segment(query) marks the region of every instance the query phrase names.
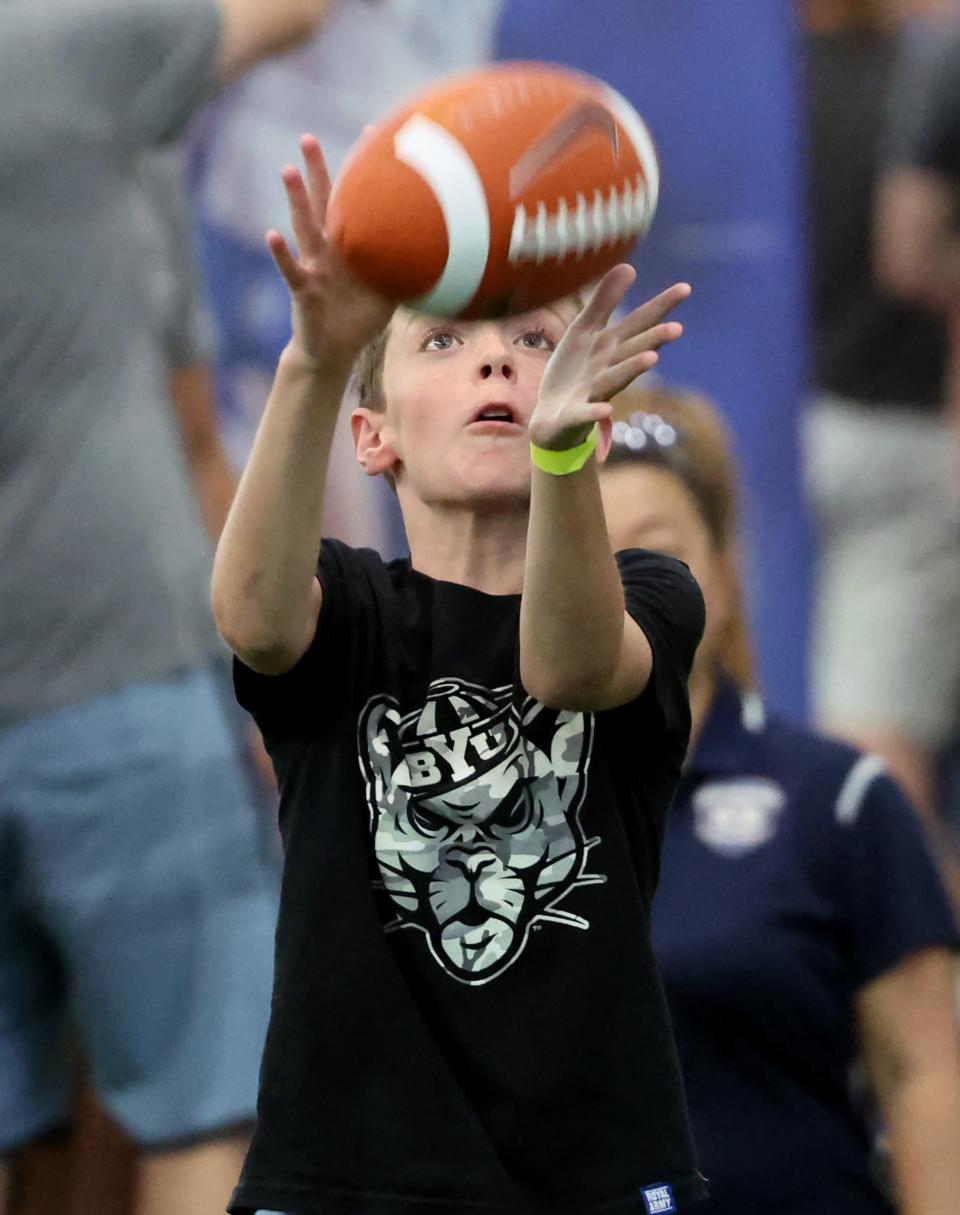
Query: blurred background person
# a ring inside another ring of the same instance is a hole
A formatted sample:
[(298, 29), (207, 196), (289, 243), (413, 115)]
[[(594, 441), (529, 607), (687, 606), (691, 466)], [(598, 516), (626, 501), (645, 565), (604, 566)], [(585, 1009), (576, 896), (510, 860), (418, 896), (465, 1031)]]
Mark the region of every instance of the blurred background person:
[(141, 165), (141, 185), (136, 204), (142, 215), (145, 284), (168, 371), (168, 385), (194, 491), (208, 535), (214, 542), (219, 536), (237, 485), (236, 473), (222, 441), (211, 368), (216, 352), (213, 322), (206, 304), (196, 253), (196, 236), (188, 200), (183, 147), (177, 146), (144, 155)]
[[(188, 149), (180, 144), (144, 155), (138, 201), (144, 239), (144, 280), (168, 370), (168, 386), (191, 483), (208, 536), (213, 543), (218, 539), (237, 485), (237, 473), (223, 441), (214, 375), (217, 344), (213, 319), (208, 308), (197, 258), (197, 236), (189, 203), (185, 161)], [(218, 650), (214, 668), (222, 685), (225, 705), (258, 791), (265, 794), (265, 811), (274, 814), (275, 783), (271, 765), (257, 730), (251, 727), (247, 715), (237, 712), (229, 656)]]
[[(220, 438), (210, 364), (213, 356), (212, 325), (203, 301), (197, 267), (191, 253), (194, 241), (184, 189), (180, 149), (144, 153), (139, 190), (132, 205), (142, 221), (144, 288), (168, 372), (170, 404), (179, 425), (191, 483), (211, 540), (218, 536), (235, 489), (236, 477)], [(75, 1100), (71, 1113), (69, 1134), (58, 1133), (16, 1154), (12, 1162), (18, 1197), (26, 1215), (55, 1210), (68, 1215), (72, 1212), (130, 1210), (134, 1172), (130, 1146), (85, 1089)], [(256, 794), (263, 787), (262, 827), (267, 848), (273, 804), (262, 768), (267, 758), (260, 742), (232, 710), (235, 699), (229, 686), (229, 664), (225, 655), (210, 667), (223, 685), (224, 707), (236, 726), (240, 755), (245, 759)]]
[(954, 472), (960, 496), (960, 3), (956, 0), (942, 0), (929, 11), (923, 10), (910, 24), (891, 102), (891, 130), (887, 157), (878, 192), (875, 241), (878, 272), (887, 289), (914, 303), (932, 310), (950, 325), (952, 337), (952, 374), (950, 380), (948, 420), (954, 431)]
[[(955, 500), (960, 502), (960, 85), (960, 3), (956, 0), (930, 0), (908, 25), (906, 44), (891, 105), (891, 135), (888, 141), (888, 156), (878, 189), (875, 254), (879, 275), (890, 290), (941, 315), (951, 331), (951, 349), (945, 420), (950, 429)], [(954, 832), (960, 827), (960, 731), (942, 767), (941, 794)]]
[[(289, 298), (264, 243), (262, 234), (288, 212), (277, 160), (277, 148), (295, 147), (304, 128), (317, 132), (333, 175), (364, 128), (440, 76), (478, 66), (490, 57), (494, 25), (502, 0), (455, 0), (453, 7), (440, 0), (337, 0), (319, 34), (288, 59), (263, 65), (216, 103), (194, 138), (193, 180), (200, 252), (218, 334), (217, 393), (226, 448), (238, 469), (245, 464), (279, 355), (289, 335)], [(386, 486), (362, 475), (356, 466), (348, 424), (339, 425), (331, 466), (326, 516), (330, 534), (347, 542), (370, 545), (394, 555), (406, 546), (394, 498)]]
[[(172, 352), (163, 319), (175, 311), (144, 213), (144, 154), (173, 137), (212, 91), (266, 56), (289, 48), (315, 29), (327, 6), (319, 0), (167, 0), (62, 0), (46, 5), (9, 0), (0, 7), (0, 211), (4, 269), (0, 282), (0, 619), (0, 1156), (66, 1123), (72, 1077), (69, 1028), (78, 1027), (97, 1094), (141, 1151), (137, 1211), (160, 1215), (204, 1215), (222, 1209), (242, 1159), (267, 1011), (275, 901), (275, 866), (241, 771), (212, 668), (219, 653), (206, 599), (211, 550), (202, 517), (214, 532), (227, 484), (182, 380), (176, 389), (188, 442), (185, 448), (170, 395), (169, 371), (190, 374), (194, 351)], [(203, 513), (190, 484), (197, 473)]]
[[(704, 399), (663, 389), (624, 393), (600, 484), (614, 548), (642, 547), (669, 553), (687, 562), (704, 592), (708, 622), (689, 682), (694, 735), (670, 820), (654, 910), (654, 945), (668, 994), (700, 1164), (713, 1196), (703, 1210), (733, 1215), (785, 1212), (804, 1215), (952, 1215), (960, 1192), (960, 1077), (954, 990), (957, 929), (918, 821), (880, 761), (770, 715), (757, 692), (737, 559), (735, 473), (722, 424)], [(856, 1106), (850, 1080), (861, 1054), (881, 1109), (892, 1167), (894, 1197), (886, 1198), (868, 1126)]]
[[(814, 398), (806, 418), (806, 465), (819, 545), (812, 653), (813, 708), (819, 726), (881, 756), (933, 832), (938, 832), (937, 757), (955, 736), (960, 708), (960, 530), (955, 465), (944, 420), (948, 343), (944, 317), (918, 303), (896, 298), (878, 278), (874, 262), (874, 200), (889, 137), (888, 117), (901, 42), (899, 15), (883, 0), (808, 0), (801, 6), (805, 27), (811, 262)], [(960, 886), (954, 848), (943, 841), (944, 857), (958, 907)]]

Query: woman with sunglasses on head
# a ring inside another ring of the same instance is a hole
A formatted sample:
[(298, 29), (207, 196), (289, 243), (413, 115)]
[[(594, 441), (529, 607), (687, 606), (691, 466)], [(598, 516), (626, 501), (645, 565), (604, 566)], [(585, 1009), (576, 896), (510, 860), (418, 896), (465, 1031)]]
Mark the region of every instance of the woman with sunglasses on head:
[[(706, 630), (689, 682), (693, 725), (690, 750), (668, 826), (654, 916), (654, 945), (667, 990), (701, 1168), (711, 1186), (710, 1215), (954, 1215), (960, 1207), (960, 1087), (955, 1000), (957, 931), (941, 882), (913, 812), (877, 760), (768, 714), (757, 694), (735, 550), (736, 483), (724, 426), (708, 404), (694, 395), (653, 390), (633, 393), (621, 406), (601, 481), (605, 511), (614, 547), (662, 550), (687, 562), (700, 584), (706, 604)], [(859, 1070), (877, 1097), (887, 1153), (880, 1154), (853, 1081)]]

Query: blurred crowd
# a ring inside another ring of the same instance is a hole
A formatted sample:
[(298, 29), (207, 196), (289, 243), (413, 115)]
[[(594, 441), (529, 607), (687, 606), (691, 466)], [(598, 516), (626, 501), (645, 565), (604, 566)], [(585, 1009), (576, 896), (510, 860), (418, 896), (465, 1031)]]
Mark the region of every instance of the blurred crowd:
[[(209, 564), (289, 326), (289, 299), (263, 244), (263, 232), (286, 223), (281, 168), (296, 157), (301, 130), (317, 134), (334, 172), (363, 128), (422, 83), (495, 57), (556, 57), (556, 30), (575, 48), (601, 18), (588, 3), (538, 0), (8, 0), (0, 6), (0, 1089), (0, 1215), (208, 1215), (225, 1207), (254, 1113), (259, 1056), (268, 1012), (280, 856), (271, 768), (255, 730), (232, 700), (229, 658), (211, 623)], [(675, 384), (668, 355), (654, 395), (625, 403), (621, 437), (701, 426), (691, 393), (714, 400), (733, 439), (716, 441), (732, 484), (740, 451), (746, 522), (739, 532), (721, 486), (714, 549), (742, 554), (744, 587), (736, 576), (738, 635), (717, 643), (738, 722), (743, 695), (745, 764), (762, 698), (883, 763), (923, 826), (915, 841), (879, 792), (875, 836), (822, 846), (853, 849), (884, 894), (837, 895), (836, 907), (875, 942), (857, 954), (862, 1019), (876, 1028), (862, 1046), (907, 1032), (870, 985), (916, 954), (954, 947), (936, 906), (907, 892), (939, 881), (920, 853), (926, 847), (960, 913), (960, 0), (799, 0), (782, 8), (776, 35), (795, 70), (778, 78), (795, 159), (787, 269), (800, 306), (757, 319), (736, 278), (771, 238), (752, 213), (722, 216), (730, 241), (719, 254), (670, 179), (669, 129), (657, 130), (666, 191), (648, 244), (698, 290), (696, 262), (733, 284), (703, 326), (734, 363), (765, 324), (796, 358), (765, 413), (753, 384), (740, 396), (719, 371)], [(395, 555), (404, 545), (393, 495), (357, 470), (345, 426), (331, 468), (328, 520), (336, 537)], [(740, 803), (689, 795), (707, 846), (727, 858), (763, 845), (779, 812), (747, 782)], [(876, 769), (854, 765), (849, 783), (834, 752), (805, 771), (802, 797), (854, 818)], [(883, 1086), (867, 1063), (855, 1100), (877, 1189), (891, 1194)], [(673, 54), (690, 54), (682, 5), (602, 3), (608, 39), (622, 7), (655, 25), (669, 8)], [(764, 454), (794, 469), (802, 490), (793, 504), (766, 491)], [(750, 131), (731, 120), (726, 132), (729, 172), (750, 175)], [(777, 563), (765, 562), (754, 533), (776, 525)], [(656, 81), (634, 80), (630, 98), (646, 115)], [(776, 665), (780, 648), (805, 655), (799, 676)], [(689, 100), (724, 123), (723, 101), (705, 93)], [(759, 671), (748, 657), (751, 613), (761, 633)], [(778, 361), (755, 353), (764, 377), (781, 375)], [(666, 880), (662, 915), (683, 900)], [(696, 312), (683, 343), (698, 344)], [(909, 1033), (937, 1035), (921, 1018)], [(690, 1014), (678, 988), (678, 1024)], [(852, 1093), (854, 1072), (833, 1079)], [(642, 533), (627, 519), (625, 543)]]

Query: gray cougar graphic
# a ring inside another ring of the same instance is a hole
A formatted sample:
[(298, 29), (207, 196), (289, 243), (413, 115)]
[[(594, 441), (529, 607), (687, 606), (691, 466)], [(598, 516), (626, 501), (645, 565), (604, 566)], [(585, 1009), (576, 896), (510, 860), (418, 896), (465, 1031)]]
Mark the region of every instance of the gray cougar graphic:
[(434, 958), (450, 976), (472, 985), (484, 984), (505, 971), (523, 951), (534, 923), (544, 920), (587, 930), (589, 922), (556, 906), (576, 886), (606, 882), (605, 876), (585, 873), (587, 854), (599, 839), (586, 840), (578, 818), (587, 785), (593, 730), (593, 715), (547, 709), (528, 696), (517, 706), (510, 686), (491, 690), (450, 678), (431, 682), (424, 705), (402, 716), (393, 697), (374, 696), (361, 711), (358, 726), (359, 755), (370, 813), (371, 832), (382, 885), (398, 914), (386, 929), (415, 928), (424, 933)]

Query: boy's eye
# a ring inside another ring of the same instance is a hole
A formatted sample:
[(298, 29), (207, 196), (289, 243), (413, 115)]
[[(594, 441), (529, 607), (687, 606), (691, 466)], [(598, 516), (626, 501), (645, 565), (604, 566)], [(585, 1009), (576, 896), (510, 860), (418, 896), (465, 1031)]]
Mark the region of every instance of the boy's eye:
[(548, 336), (545, 331), (539, 329), (524, 332), (518, 340), (523, 347), (529, 349), (536, 349), (552, 351), (554, 348), (554, 343)]
[(452, 349), (460, 340), (453, 332), (445, 330), (433, 330), (425, 336), (421, 344), (421, 350), (438, 350), (443, 351)]

